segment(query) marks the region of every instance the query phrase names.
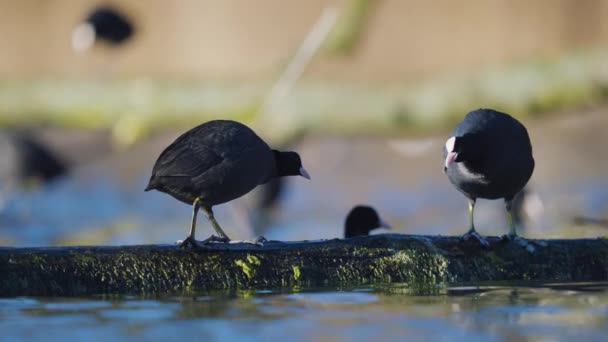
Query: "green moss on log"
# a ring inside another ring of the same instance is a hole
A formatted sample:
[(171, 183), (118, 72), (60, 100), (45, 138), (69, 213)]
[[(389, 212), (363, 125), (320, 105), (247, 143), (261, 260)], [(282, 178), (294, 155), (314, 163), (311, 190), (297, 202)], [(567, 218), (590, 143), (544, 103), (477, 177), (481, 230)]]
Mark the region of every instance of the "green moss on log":
[(102, 294), (152, 294), (175, 293), (191, 294), (217, 289), (249, 290), (267, 288), (301, 289), (324, 286), (355, 286), (394, 282), (403, 282), (417, 288), (433, 288), (437, 283), (455, 282), (521, 280), (568, 281), (593, 281), (608, 280), (608, 244), (606, 239), (558, 240), (543, 240), (532, 254), (516, 242), (504, 241), (498, 238), (490, 238), (491, 247), (485, 250), (476, 245), (463, 244), (457, 237), (444, 237), (393, 235), (379, 235), (351, 239), (308, 242), (269, 242), (263, 247), (245, 243), (227, 244), (213, 244), (202, 250), (186, 250), (167, 245), (105, 247), (0, 248), (0, 296), (68, 296)]

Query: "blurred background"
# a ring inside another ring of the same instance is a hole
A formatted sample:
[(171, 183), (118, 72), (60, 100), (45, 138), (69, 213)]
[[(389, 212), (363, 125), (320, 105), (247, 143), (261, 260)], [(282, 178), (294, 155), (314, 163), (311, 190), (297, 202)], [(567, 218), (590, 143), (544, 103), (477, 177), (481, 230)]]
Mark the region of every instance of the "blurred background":
[[(442, 172), (442, 147), (452, 127), (469, 111), (484, 106), (510, 113), (526, 123), (533, 143), (536, 169), (520, 207), (522, 235), (530, 237), (577, 237), (605, 235), (608, 227), (608, 114), (608, 0), (484, 1), (315, 0), (291, 2), (276, 0), (177, 0), (173, 1), (1, 0), (0, 5), (0, 244), (11, 246), (170, 243), (187, 235), (192, 209), (161, 192), (143, 192), (158, 154), (182, 132), (212, 118), (234, 119), (250, 125), (274, 148), (298, 151), (313, 181), (293, 177), (258, 189), (243, 198), (217, 207), (216, 214), (225, 231), (235, 239), (267, 238), (292, 240), (342, 237), (346, 212), (356, 204), (372, 204), (397, 233), (436, 234), (463, 234), (467, 226), (466, 199), (452, 187)], [(486, 236), (508, 232), (502, 201), (480, 201), (475, 214), (478, 231)], [(199, 220), (199, 239), (212, 232), (206, 220)]]

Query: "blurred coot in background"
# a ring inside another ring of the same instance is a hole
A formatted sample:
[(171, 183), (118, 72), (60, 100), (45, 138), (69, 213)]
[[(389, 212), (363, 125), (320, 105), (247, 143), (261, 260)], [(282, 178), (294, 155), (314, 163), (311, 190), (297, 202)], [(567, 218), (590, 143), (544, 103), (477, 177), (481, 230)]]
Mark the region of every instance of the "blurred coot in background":
[(359, 236), (367, 236), (372, 230), (380, 228), (391, 229), (390, 225), (382, 220), (376, 210), (372, 207), (364, 205), (357, 205), (350, 210), (346, 217), (344, 225), (344, 237), (347, 238)]
[(77, 51), (85, 51), (89, 49), (96, 43), (103, 42), (110, 46), (116, 47), (126, 43), (135, 34), (135, 28), (132, 21), (127, 14), (114, 7), (107, 5), (100, 5), (92, 10), (86, 17), (86, 18), (75, 27), (72, 33), (72, 46)]
[(26, 185), (45, 183), (65, 174), (68, 170), (68, 164), (59, 156), (57, 152), (35, 137), (35, 134), (26, 130), (17, 130), (15, 131), (7, 131), (0, 133), (0, 153), (2, 156), (0, 163), (0, 178), (3, 183)]

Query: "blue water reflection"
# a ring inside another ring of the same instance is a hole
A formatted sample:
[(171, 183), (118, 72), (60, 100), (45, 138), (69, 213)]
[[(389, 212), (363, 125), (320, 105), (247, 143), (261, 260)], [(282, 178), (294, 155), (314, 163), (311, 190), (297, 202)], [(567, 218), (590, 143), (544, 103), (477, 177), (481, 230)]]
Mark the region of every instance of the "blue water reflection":
[(0, 300), (0, 329), (3, 333), (3, 340), (17, 341), (30, 339), (51, 341), (75, 338), (87, 340), (128, 339), (163, 340), (187, 339), (264, 341), (285, 339), (298, 341), (333, 340), (365, 341), (370, 339), (391, 340), (410, 339), (436, 341), (469, 340), (492, 341), (528, 339), (556, 340), (579, 339), (602, 341), (608, 328), (608, 288), (605, 283), (594, 284), (575, 284), (543, 286), (483, 286), (440, 288), (437, 295), (422, 296), (409, 293), (407, 286), (396, 284), (355, 290), (323, 289), (313, 292), (284, 293), (267, 290), (254, 296), (235, 293), (209, 294), (192, 297), (166, 297), (155, 299), (139, 299), (131, 297), (108, 298), (52, 299), (18, 298)]

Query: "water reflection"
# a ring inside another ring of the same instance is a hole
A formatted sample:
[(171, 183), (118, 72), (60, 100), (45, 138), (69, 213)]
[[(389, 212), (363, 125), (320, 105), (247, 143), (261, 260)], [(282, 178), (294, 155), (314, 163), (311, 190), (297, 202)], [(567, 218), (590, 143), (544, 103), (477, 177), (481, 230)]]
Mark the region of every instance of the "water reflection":
[(330, 289), (293, 293), (270, 289), (255, 293), (234, 291), (206, 293), (191, 297), (175, 296), (158, 298), (110, 297), (71, 299), (47, 299), (24, 298), (0, 299), (0, 329), (7, 340), (31, 339), (62, 340), (75, 337), (88, 340), (137, 338), (154, 340), (167, 339), (206, 338), (212, 340), (253, 340), (286, 339), (299, 341), (318, 340), (420, 339), (425, 340), (562, 340), (572, 338), (583, 338), (587, 340), (603, 340), (608, 327), (608, 283), (585, 283), (580, 284), (529, 284), (517, 286), (511, 284), (465, 285), (439, 287), (436, 295), (419, 295), (403, 284), (380, 285), (367, 288)]

